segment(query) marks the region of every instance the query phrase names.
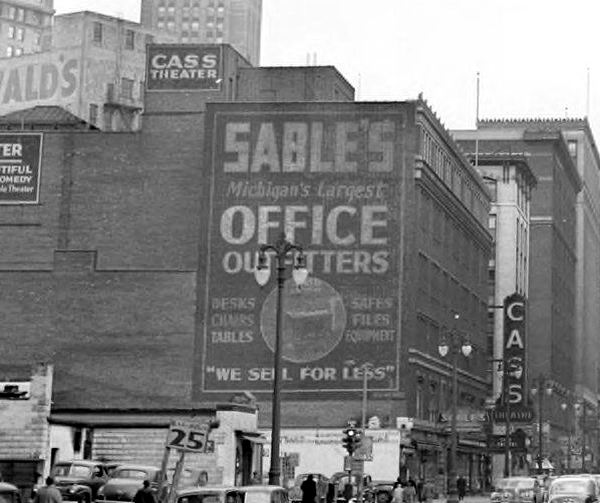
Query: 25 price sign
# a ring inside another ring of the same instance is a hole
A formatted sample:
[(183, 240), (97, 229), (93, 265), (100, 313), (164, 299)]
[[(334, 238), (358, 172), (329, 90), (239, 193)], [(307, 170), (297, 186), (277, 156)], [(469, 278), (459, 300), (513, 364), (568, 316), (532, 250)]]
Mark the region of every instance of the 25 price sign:
[(192, 424), (178, 421), (171, 424), (168, 437), (167, 447), (174, 449), (195, 452), (206, 452), (206, 447), (209, 428), (207, 424)]

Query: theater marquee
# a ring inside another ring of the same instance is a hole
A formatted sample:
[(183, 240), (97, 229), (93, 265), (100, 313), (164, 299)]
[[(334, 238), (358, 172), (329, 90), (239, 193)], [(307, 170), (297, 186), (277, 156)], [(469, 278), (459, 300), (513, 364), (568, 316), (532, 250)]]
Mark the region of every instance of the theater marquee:
[(215, 45), (187, 45), (148, 45), (146, 81), (146, 90), (151, 91), (202, 90), (219, 90), (222, 79), (222, 53), (221, 46)]
[(290, 241), (304, 245), (310, 276), (301, 290), (290, 280), (285, 283), (282, 340), (283, 391), (346, 391), (362, 389), (364, 363), (374, 364), (368, 372), (370, 390), (396, 390), (398, 385), (400, 216), (404, 153), (402, 148), (406, 109), (388, 106), (299, 105), (226, 105), (208, 106), (206, 144), (209, 150), (210, 186), (204, 210), (209, 219), (199, 268), (206, 286), (201, 300), (202, 328), (197, 344), (198, 370), (195, 374), (195, 391), (216, 392), (247, 390), (257, 392), (272, 390), (275, 329), (276, 285), (274, 279), (262, 290), (254, 281), (253, 270), (259, 243), (273, 243), (283, 230)]

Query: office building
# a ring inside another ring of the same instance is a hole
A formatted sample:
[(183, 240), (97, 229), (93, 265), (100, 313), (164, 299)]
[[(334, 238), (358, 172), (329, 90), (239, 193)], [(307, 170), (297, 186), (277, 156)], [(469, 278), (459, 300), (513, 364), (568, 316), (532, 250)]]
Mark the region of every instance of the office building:
[[(145, 28), (156, 30), (171, 37), (175, 36), (177, 42), (188, 43), (229, 43), (253, 65), (259, 65), (261, 28), (262, 0), (141, 0), (141, 23)], [(158, 42), (167, 42), (172, 40), (158, 37)]]
[(49, 49), (51, 42), (52, 18), (54, 14), (53, 0), (0, 0), (0, 58), (6, 58), (20, 56), (26, 54), (37, 53)]

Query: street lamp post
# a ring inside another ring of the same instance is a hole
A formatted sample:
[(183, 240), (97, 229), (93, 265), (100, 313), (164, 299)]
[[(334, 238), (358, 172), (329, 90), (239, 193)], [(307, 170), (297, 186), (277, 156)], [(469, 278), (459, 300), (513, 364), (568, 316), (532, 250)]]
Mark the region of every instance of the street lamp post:
[(563, 402), (561, 405), (561, 409), (567, 412), (567, 458), (566, 462), (567, 466), (567, 473), (571, 473), (571, 453), (572, 449), (571, 444), (571, 411), (567, 402)]
[(297, 285), (304, 284), (308, 274), (305, 262), (305, 258), (302, 247), (287, 240), (283, 232), (274, 244), (264, 244), (260, 245), (255, 273), (256, 282), (261, 286), (266, 285), (270, 277), (270, 272), (267, 257), (267, 252), (272, 252), (276, 262), (277, 278), (276, 322), (274, 348), (274, 368), (272, 402), (272, 422), (270, 464), (269, 475), (269, 485), (280, 485), (280, 433), (281, 411), (281, 336), (283, 324), (283, 293), (287, 268), (286, 260), (292, 253), (295, 257), (292, 276)]
[(538, 395), (538, 473), (543, 474), (543, 469), (542, 465), (543, 459), (543, 398), (544, 393), (549, 396), (553, 393), (553, 389), (549, 382), (546, 381), (544, 377), (541, 374), (537, 379), (537, 387), (531, 387), (531, 394), (534, 396)]
[(581, 419), (581, 427), (582, 435), (581, 450), (582, 464), (581, 469), (584, 474), (586, 470), (586, 428), (587, 410), (585, 398), (580, 401), (575, 404), (576, 411), (581, 411), (582, 414)]
[[(450, 332), (451, 340), (449, 344), (445, 338), (441, 340), (438, 349), (440, 356), (445, 357), (452, 349), (452, 374), (451, 413), (451, 444), (449, 466), (448, 472), (449, 480), (447, 503), (458, 503), (457, 472), (456, 468), (457, 462), (457, 446), (458, 442), (457, 429), (458, 387), (458, 359), (459, 349), (466, 358), (471, 354), (472, 347), (468, 340), (463, 339), (461, 345), (458, 344), (458, 333), (454, 330)], [(456, 314), (453, 316), (455, 325), (460, 316)]]

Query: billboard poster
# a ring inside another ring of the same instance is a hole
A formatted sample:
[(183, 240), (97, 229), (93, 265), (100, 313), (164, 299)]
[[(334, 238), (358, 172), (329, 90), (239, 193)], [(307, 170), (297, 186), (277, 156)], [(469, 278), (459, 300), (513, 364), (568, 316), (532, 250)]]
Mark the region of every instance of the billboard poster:
[(0, 138), (0, 204), (37, 204), (39, 200), (39, 192), (42, 142), (42, 133), (21, 134), (1, 133)]
[(525, 406), (526, 398), (525, 388), (526, 370), (526, 337), (525, 333), (526, 321), (526, 304), (525, 297), (515, 292), (504, 299), (504, 359), (503, 364), (504, 368), (503, 377), (504, 381), (503, 386), (504, 391), (503, 395), (508, 395), (511, 411), (517, 411)]
[(240, 391), (268, 392), (272, 389), (277, 297), (276, 262), (270, 259), (271, 279), (262, 289), (255, 281), (253, 273), (260, 244), (274, 244), (283, 232), (290, 242), (302, 245), (307, 260), (308, 280), (299, 289), (290, 277), (284, 282), (281, 338), (283, 391), (346, 391), (362, 389), (364, 371), (371, 390), (398, 390), (399, 308), (398, 304), (401, 195), (404, 163), (403, 140), (407, 111), (399, 105), (360, 106), (325, 105), (304, 106), (279, 104), (271, 107), (264, 105), (209, 105), (206, 142), (209, 146), (210, 190), (207, 203), (208, 233), (201, 261), (205, 284), (200, 352), (201, 383), (196, 372), (195, 386), (206, 392)]
[(222, 78), (222, 48), (218, 45), (168, 45), (149, 45), (147, 57), (146, 88), (149, 91), (204, 90), (220, 90)]

